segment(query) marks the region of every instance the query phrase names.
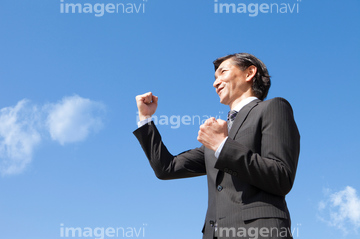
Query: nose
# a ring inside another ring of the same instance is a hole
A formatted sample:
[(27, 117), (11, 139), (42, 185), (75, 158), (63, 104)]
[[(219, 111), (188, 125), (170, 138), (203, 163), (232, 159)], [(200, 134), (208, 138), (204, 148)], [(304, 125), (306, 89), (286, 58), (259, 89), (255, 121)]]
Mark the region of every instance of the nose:
[(213, 84), (213, 87), (217, 88), (220, 84), (221, 83), (219, 79), (217, 78), (216, 78)]

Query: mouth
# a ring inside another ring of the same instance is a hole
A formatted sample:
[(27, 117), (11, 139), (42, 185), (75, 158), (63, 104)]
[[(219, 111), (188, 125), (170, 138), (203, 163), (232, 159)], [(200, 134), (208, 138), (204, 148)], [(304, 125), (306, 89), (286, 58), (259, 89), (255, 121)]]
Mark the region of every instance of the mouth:
[(217, 94), (220, 96), (221, 93), (224, 88), (224, 86), (220, 86), (222, 87), (217, 88)]

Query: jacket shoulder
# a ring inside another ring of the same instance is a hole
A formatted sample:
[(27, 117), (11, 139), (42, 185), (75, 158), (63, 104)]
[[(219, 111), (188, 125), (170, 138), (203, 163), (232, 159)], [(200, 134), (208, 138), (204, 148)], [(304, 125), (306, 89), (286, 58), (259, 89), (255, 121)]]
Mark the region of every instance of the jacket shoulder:
[(271, 99), (270, 99), (260, 102), (260, 104), (265, 110), (267, 109), (271, 110), (276, 109), (285, 109), (289, 110), (293, 113), (292, 107), (290, 103), (284, 98), (280, 97), (276, 97)]
[(290, 105), (290, 104), (285, 98), (279, 97), (274, 97), (276, 98), (269, 99), (261, 102), (261, 103), (266, 104), (282, 103), (284, 103)]

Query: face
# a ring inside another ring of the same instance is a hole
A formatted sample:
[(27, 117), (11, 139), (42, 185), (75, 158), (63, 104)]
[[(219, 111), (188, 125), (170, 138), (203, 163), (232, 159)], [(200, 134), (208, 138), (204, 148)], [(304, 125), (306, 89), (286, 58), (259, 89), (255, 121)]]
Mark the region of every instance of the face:
[(233, 63), (232, 59), (228, 59), (223, 61), (218, 68), (215, 73), (215, 81), (213, 85), (216, 89), (216, 91), (220, 98), (220, 102), (223, 104), (228, 105), (232, 108), (233, 105), (239, 102), (243, 99), (247, 97), (251, 96), (251, 84), (252, 84), (251, 80), (254, 75), (249, 74), (249, 68), (244, 71), (241, 70), (238, 66)]

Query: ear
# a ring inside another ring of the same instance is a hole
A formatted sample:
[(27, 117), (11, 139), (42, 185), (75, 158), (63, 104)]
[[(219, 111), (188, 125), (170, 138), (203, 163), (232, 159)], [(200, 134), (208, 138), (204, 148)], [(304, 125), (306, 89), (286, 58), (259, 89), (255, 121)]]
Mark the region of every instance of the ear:
[(248, 82), (252, 81), (253, 78), (257, 72), (257, 68), (253, 65), (252, 65), (248, 67), (245, 72), (246, 72), (246, 81)]

